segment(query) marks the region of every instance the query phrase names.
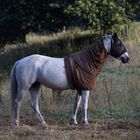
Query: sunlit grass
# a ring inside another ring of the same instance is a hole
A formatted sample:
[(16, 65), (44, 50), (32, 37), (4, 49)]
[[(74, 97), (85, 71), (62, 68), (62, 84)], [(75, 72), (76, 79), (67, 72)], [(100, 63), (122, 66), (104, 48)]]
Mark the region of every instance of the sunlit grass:
[(140, 22), (133, 22), (129, 28), (129, 33), (128, 40), (134, 42), (140, 42)]
[(87, 30), (88, 31), (82, 31), (78, 28), (74, 28), (76, 29), (65, 31), (67, 32), (62, 32), (50, 34), (47, 35), (43, 34), (30, 33), (26, 35), (26, 40), (27, 44), (31, 45), (34, 44), (45, 44), (49, 42), (56, 41), (63, 39), (64, 40), (68, 40), (73, 39), (79, 36), (82, 36), (91, 35), (91, 32)]

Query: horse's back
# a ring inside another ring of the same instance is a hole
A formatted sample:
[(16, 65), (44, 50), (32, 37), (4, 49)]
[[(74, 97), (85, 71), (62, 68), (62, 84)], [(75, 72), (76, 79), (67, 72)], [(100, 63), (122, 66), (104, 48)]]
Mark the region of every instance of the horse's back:
[(22, 59), (17, 62), (16, 71), (16, 76), (18, 84), (22, 89), (22, 87), (29, 88), (33, 83), (38, 82), (39, 82), (47, 86), (48, 87), (56, 89), (64, 89), (68, 87), (68, 84), (65, 72), (64, 59), (62, 58), (56, 58), (40, 55), (36, 54), (34, 55), (33, 55), (26, 57)]

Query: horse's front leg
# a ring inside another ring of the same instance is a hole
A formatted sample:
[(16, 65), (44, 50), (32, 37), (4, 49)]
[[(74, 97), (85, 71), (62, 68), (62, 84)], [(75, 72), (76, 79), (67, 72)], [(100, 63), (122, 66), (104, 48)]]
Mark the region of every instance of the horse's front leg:
[(76, 96), (73, 110), (71, 118), (72, 123), (76, 125), (78, 124), (76, 118), (77, 118), (77, 114), (78, 110), (81, 100), (81, 95), (80, 91), (77, 91), (77, 92)]
[(82, 94), (82, 100), (83, 112), (83, 116), (82, 120), (85, 125), (88, 125), (88, 119), (87, 114), (88, 104), (89, 94), (89, 90), (83, 90), (81, 96)]

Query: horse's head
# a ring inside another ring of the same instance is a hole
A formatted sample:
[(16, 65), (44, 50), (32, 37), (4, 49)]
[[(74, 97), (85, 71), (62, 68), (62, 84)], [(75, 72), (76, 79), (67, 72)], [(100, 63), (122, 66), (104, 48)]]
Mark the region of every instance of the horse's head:
[(122, 63), (128, 63), (129, 60), (129, 56), (127, 51), (124, 45), (120, 39), (118, 38), (117, 33), (112, 34), (114, 35), (108, 35), (103, 38), (103, 42), (106, 50), (108, 54), (109, 54), (114, 57), (122, 61)]

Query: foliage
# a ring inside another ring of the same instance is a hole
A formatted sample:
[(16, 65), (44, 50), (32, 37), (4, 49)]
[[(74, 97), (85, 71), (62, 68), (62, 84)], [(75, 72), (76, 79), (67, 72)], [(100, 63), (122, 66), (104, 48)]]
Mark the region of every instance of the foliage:
[(64, 25), (68, 23), (68, 18), (63, 11), (63, 10), (66, 6), (68, 2), (68, 0), (64, 1), (60, 0), (40, 0), (13, 0), (11, 1), (7, 0), (3, 1), (1, 0), (0, 3), (0, 18), (1, 16), (0, 25), (0, 29), (1, 33), (0, 37), (2, 41), (9, 40), (14, 40), (17, 38), (21, 39), (19, 38), (25, 37), (25, 34), (31, 31), (34, 32), (51, 32), (51, 31), (55, 32), (62, 28)]
[(95, 31), (100, 31), (102, 34), (106, 32), (124, 28), (128, 24), (130, 20), (139, 19), (140, 14), (139, 13), (139, 1), (137, 0), (133, 1), (129, 0), (128, 1), (124, 0), (88, 0), (60, 0), (22, 0), (0, 0), (0, 41), (2, 42), (18, 40), (25, 40), (25, 35), (30, 32), (43, 33), (57, 32), (63, 29), (64, 25), (67, 29), (72, 26), (78, 26), (83, 28), (81, 29), (89, 28)]
[[(129, 13), (128, 17), (129, 15), (129, 19), (130, 18), (134, 20), (136, 20), (140, 21), (140, 10), (139, 9), (140, 5), (140, 1), (138, 0), (132, 0), (134, 1), (130, 0), (127, 0), (128, 5), (126, 7), (126, 13)], [(124, 1), (126, 0), (122, 0)], [(121, 1), (120, 2), (121, 4)], [(130, 13), (131, 13), (131, 14), (130, 15)]]
[[(129, 13), (134, 11), (130, 9), (132, 8), (130, 4), (124, 0), (121, 3), (117, 1), (107, 0), (89, 0), (91, 1), (83, 0), (77, 0), (79, 1), (74, 1), (76, 2), (72, 5), (69, 5), (68, 9), (65, 11), (71, 14), (77, 15), (77, 16), (81, 17), (82, 20), (86, 21), (88, 27), (93, 28), (91, 29), (95, 31), (97, 30), (104, 34), (107, 32), (111, 32), (114, 30), (116, 30), (116, 27), (121, 30), (130, 22), (130, 18), (126, 15), (131, 14)], [(127, 10), (127, 14), (126, 12)]]

